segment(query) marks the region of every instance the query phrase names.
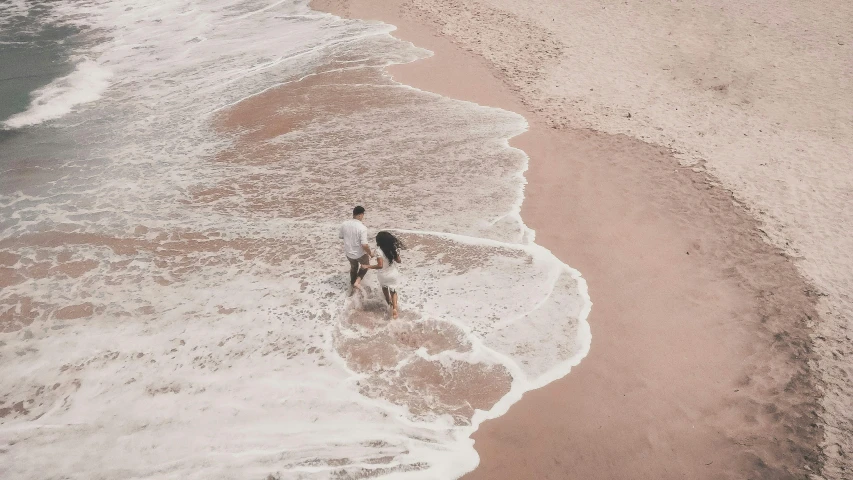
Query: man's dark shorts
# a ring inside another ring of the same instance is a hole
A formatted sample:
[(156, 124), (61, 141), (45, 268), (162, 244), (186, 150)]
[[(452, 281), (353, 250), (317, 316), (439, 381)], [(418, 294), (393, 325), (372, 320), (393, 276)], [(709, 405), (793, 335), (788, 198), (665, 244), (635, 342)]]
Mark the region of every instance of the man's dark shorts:
[(347, 258), (350, 263), (351, 268), (350, 273), (351, 280), (350, 281), (351, 285), (355, 283), (356, 278), (364, 278), (368, 270), (366, 269), (360, 269), (360, 265), (369, 265), (369, 256), (365, 254), (358, 259), (350, 259), (348, 256)]

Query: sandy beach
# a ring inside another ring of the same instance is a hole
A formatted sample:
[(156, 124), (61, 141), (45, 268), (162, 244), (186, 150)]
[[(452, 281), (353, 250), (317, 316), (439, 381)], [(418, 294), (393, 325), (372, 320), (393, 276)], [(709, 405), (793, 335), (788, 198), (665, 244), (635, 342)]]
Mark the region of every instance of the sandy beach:
[[(585, 273), (594, 305), (590, 320), (594, 340), (589, 355), (567, 377), (528, 394), (502, 418), (485, 423), (474, 436), (482, 463), (467, 478), (846, 478), (845, 454), (850, 451), (849, 400), (843, 393), (844, 329), (847, 275), (838, 267), (850, 261), (842, 252), (848, 240), (828, 219), (840, 215), (849, 199), (849, 178), (804, 174), (805, 164), (783, 152), (808, 145), (812, 152), (826, 151), (827, 162), (807, 168), (832, 170), (851, 124), (841, 106), (849, 106), (849, 95), (834, 107), (827, 102), (846, 69), (837, 50), (845, 41), (836, 38), (822, 50), (824, 76), (807, 96), (790, 96), (797, 85), (743, 80), (752, 59), (735, 62), (737, 39), (756, 35), (742, 18), (724, 22), (721, 30), (711, 26), (722, 17), (767, 14), (754, 4), (691, 20), (698, 33), (687, 48), (706, 57), (668, 57), (666, 71), (727, 72), (694, 81), (696, 91), (668, 97), (662, 86), (649, 98), (646, 85), (626, 90), (632, 72), (644, 75), (642, 60), (667, 55), (659, 41), (643, 43), (645, 57), (628, 62), (629, 45), (643, 28), (673, 28), (684, 14), (654, 17), (666, 7), (653, 5), (640, 12), (602, 5), (568, 16), (558, 5), (499, 2), (469, 3), (421, 1), (397, 2), (314, 0), (312, 7), (347, 17), (382, 21), (399, 27), (393, 35), (435, 52), (429, 59), (389, 69), (395, 80), (425, 90), (523, 114), (531, 129), (510, 142), (530, 155), (522, 217), (536, 232), (536, 241)], [(804, 176), (824, 191), (806, 200), (813, 213), (805, 217), (791, 201), (773, 201)], [(762, 154), (739, 161), (719, 148), (737, 131), (747, 138), (754, 129), (759, 138), (741, 149)], [(772, 183), (760, 182), (762, 157), (785, 158)], [(697, 120), (695, 111), (676, 113), (681, 101), (695, 106), (699, 97), (706, 112), (700, 132), (685, 134)], [(816, 113), (798, 119), (785, 116), (784, 98), (797, 98), (798, 109)], [(609, 38), (596, 55), (583, 40), (587, 21), (595, 38)], [(835, 248), (838, 264), (820, 265), (820, 249)], [(835, 281), (831, 295), (825, 285), (815, 288), (816, 271)], [(792, 67), (776, 50), (762, 61)], [(597, 8), (617, 11), (598, 24)], [(837, 19), (813, 37), (825, 35), (843, 20)], [(692, 33), (684, 29), (673, 43), (690, 40)], [(803, 217), (821, 227), (805, 233)], [(801, 21), (808, 22), (825, 18), (818, 12)], [(764, 121), (776, 124), (771, 133), (764, 133)], [(623, 92), (640, 104), (632, 109)], [(713, 47), (718, 36), (731, 42)]]
[[(811, 5), (757, 2), (458, 0), (56, 0), (0, 3), (0, 127), (0, 478), (17, 480), (117, 478), (201, 480), (260, 479), (764, 479), (853, 480), (849, 459), (853, 453), (853, 297), (853, 178), (849, 165), (853, 142), (853, 3), (836, 0)], [(340, 227), (363, 205), (369, 247), (389, 231), (401, 240), (398, 319), (387, 306), (379, 276), (372, 272), (353, 290)]]

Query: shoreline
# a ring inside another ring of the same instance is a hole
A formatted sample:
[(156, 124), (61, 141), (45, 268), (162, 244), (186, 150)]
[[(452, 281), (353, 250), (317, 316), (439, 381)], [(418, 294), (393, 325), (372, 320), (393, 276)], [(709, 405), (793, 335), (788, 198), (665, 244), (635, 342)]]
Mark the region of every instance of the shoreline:
[(314, 0), (311, 7), (345, 17), (384, 21), (399, 27), (392, 35), (434, 52), (433, 57), (387, 69), (396, 81), (442, 95), (517, 112), (529, 119), (529, 131), (509, 141), (530, 156), (521, 216), (536, 233), (536, 241), (586, 277), (594, 305), (589, 319), (594, 338), (589, 355), (565, 377), (526, 395), (503, 416), (483, 424), (473, 436), (481, 465), (465, 478), (536, 478), (571, 474), (573, 478), (760, 478), (801, 477), (821, 471), (822, 457), (817, 447), (824, 437), (817, 418), (819, 397), (808, 361), (812, 360), (809, 319), (816, 318), (815, 301), (790, 259), (761, 239), (757, 222), (702, 170), (682, 166), (669, 150), (623, 136), (551, 126), (517, 95), (483, 59), (461, 48), (428, 26), (401, 15), (400, 2)]

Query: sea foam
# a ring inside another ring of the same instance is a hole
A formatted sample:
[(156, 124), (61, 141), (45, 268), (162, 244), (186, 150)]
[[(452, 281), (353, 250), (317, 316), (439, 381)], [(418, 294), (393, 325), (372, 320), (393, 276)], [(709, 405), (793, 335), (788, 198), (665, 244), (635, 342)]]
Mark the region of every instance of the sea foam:
[(89, 59), (83, 59), (77, 63), (73, 72), (66, 76), (56, 79), (44, 87), (34, 91), (31, 95), (31, 102), (26, 111), (14, 115), (2, 123), (5, 129), (14, 129), (34, 125), (59, 118), (71, 112), (76, 106), (97, 100), (108, 87), (112, 73), (106, 68)]
[[(591, 305), (583, 277), (538, 244), (519, 216), (528, 157), (506, 141), (528, 127), (518, 114), (443, 97), (394, 82), (383, 70), (386, 65), (413, 61), (430, 53), (390, 37), (389, 25), (347, 20), (311, 11), (303, 2), (273, 1), (106, 1), (58, 3), (57, 18), (102, 30), (111, 39), (92, 46), (88, 56), (114, 74), (100, 99), (73, 108), (54, 129), (31, 129), (55, 141), (75, 139), (74, 147), (54, 153), (55, 169), (66, 174), (22, 194), (7, 186), (0, 203), (5, 223), (0, 238), (0, 258), (9, 279), (0, 296), (2, 337), (0, 371), (1, 408), (9, 408), (0, 426), (0, 472), (4, 478), (94, 477), (193, 478), (456, 478), (479, 462), (470, 436), (484, 420), (503, 414), (525, 392), (562, 377), (587, 354), (591, 339), (587, 317)], [(364, 295), (347, 296), (347, 270), (336, 229), (356, 202), (367, 206), (370, 232), (391, 228), (405, 241), (401, 320), (390, 321), (373, 274), (367, 275)], [(27, 152), (25, 144), (0, 153), (14, 158)]]

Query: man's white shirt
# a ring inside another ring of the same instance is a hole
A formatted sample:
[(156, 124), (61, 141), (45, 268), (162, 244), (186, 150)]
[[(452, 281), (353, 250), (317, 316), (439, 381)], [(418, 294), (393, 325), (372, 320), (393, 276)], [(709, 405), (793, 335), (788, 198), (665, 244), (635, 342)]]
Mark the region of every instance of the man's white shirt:
[(347, 257), (354, 260), (359, 258), (366, 254), (365, 250), (361, 246), (368, 243), (367, 236), (367, 229), (361, 221), (356, 219), (351, 219), (346, 221), (341, 225), (339, 237), (343, 240), (345, 253)]

